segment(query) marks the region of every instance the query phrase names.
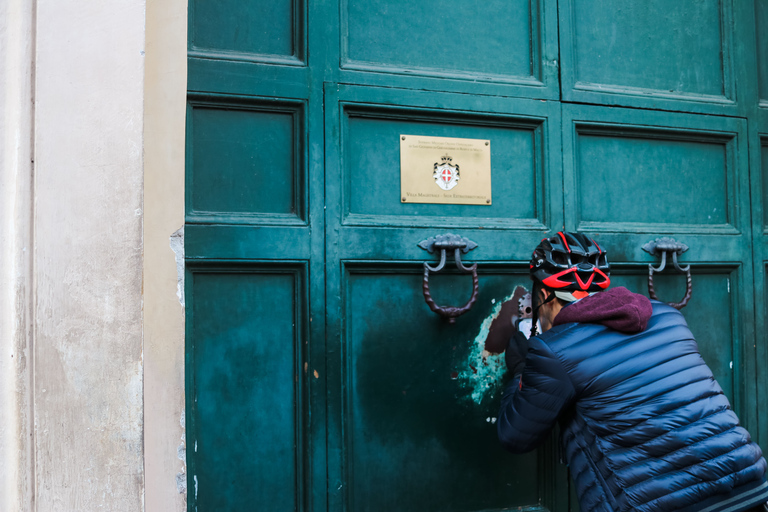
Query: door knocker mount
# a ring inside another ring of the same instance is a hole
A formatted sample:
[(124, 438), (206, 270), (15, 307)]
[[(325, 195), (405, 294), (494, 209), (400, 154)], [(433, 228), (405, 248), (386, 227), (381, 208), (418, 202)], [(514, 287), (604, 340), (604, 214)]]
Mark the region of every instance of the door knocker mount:
[[(417, 245), (431, 254), (440, 251), (440, 263), (435, 267), (430, 266), (427, 262), (423, 262), (423, 294), (426, 302), (430, 309), (453, 324), (457, 317), (467, 312), (477, 300), (479, 289), (479, 284), (476, 263), (469, 267), (465, 266), (461, 260), (461, 253), (465, 254), (477, 247), (476, 243), (460, 235), (450, 234), (439, 235), (422, 241)], [(456, 267), (463, 273), (468, 273), (472, 275), (473, 285), (472, 295), (467, 303), (463, 307), (443, 306), (438, 306), (431, 297), (429, 286), (429, 277), (430, 271), (436, 273), (440, 271), (445, 267), (448, 251), (453, 251)]]
[(645, 244), (642, 249), (652, 255), (661, 254), (661, 263), (657, 269), (651, 264), (649, 264), (649, 269), (648, 288), (650, 297), (655, 300), (659, 300), (656, 294), (653, 279), (654, 272), (661, 272), (665, 269), (667, 261), (667, 254), (671, 253), (674, 267), (678, 272), (686, 274), (686, 294), (680, 303), (667, 303), (671, 306), (679, 310), (686, 306), (691, 297), (692, 289), (692, 281), (690, 269), (690, 264), (683, 268), (678, 264), (678, 256), (689, 249), (688, 246), (671, 238), (664, 237), (654, 240)]

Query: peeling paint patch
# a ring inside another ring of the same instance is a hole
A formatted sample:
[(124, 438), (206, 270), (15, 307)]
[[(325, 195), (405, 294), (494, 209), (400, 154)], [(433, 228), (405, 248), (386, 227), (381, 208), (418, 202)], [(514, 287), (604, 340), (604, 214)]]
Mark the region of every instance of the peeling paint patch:
[(186, 459), (186, 454), (185, 413), (185, 409), (182, 409), (180, 420), (180, 422), (182, 429), (181, 442), (177, 449), (177, 458), (182, 461), (182, 468), (180, 472), (176, 474), (176, 486), (179, 494), (186, 494), (187, 490)]
[(506, 369), (503, 354), (493, 354), (485, 349), (485, 345), (492, 323), (500, 314), (503, 304), (512, 299), (514, 293), (495, 303), (491, 314), (484, 320), (476, 337), (471, 343), (471, 349), (466, 364), (466, 370), (460, 371), (458, 377), (462, 385), (472, 389), (471, 398), (475, 403), (480, 404), (485, 397), (493, 395), (501, 390), (503, 385), (503, 379)]
[(184, 286), (185, 264), (184, 241), (184, 227), (182, 226), (179, 230), (175, 231), (170, 237), (170, 249), (174, 252), (177, 271), (177, 296), (182, 307), (185, 307)]
[(176, 474), (176, 484), (177, 490), (179, 494), (186, 494), (187, 490), (187, 480), (185, 472), (181, 472)]

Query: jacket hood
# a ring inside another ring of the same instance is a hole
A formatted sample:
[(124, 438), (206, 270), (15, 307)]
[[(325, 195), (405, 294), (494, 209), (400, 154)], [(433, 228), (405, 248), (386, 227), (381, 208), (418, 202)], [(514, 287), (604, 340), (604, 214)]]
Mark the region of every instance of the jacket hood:
[(639, 333), (645, 329), (652, 314), (652, 306), (650, 300), (645, 296), (631, 292), (623, 287), (617, 287), (589, 296), (575, 303), (570, 304), (562, 309), (553, 321), (553, 326), (574, 322), (601, 324), (620, 332), (630, 334)]

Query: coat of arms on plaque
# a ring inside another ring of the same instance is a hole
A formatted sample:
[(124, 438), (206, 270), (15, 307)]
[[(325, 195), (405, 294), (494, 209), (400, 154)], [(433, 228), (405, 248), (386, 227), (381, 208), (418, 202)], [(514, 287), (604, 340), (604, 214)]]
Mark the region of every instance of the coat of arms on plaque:
[(456, 186), (460, 177), (458, 164), (452, 164), (452, 157), (445, 155), (442, 158), (442, 163), (435, 163), (434, 168), (433, 177), (437, 185), (442, 189), (446, 191), (450, 190)]

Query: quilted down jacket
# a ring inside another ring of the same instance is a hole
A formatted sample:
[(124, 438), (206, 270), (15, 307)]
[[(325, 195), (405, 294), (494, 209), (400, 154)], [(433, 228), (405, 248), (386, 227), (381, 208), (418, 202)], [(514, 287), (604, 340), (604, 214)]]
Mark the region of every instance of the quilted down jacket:
[(581, 512), (635, 511), (742, 512), (768, 500), (768, 485), (765, 481), (766, 462), (759, 447), (751, 441), (705, 362), (681, 313), (669, 306), (646, 298), (617, 287), (565, 307), (556, 318), (552, 329), (531, 339), (523, 373), (512, 380), (503, 395), (497, 430), (503, 446), (517, 454), (537, 448), (559, 420), (565, 456), (579, 496)]

